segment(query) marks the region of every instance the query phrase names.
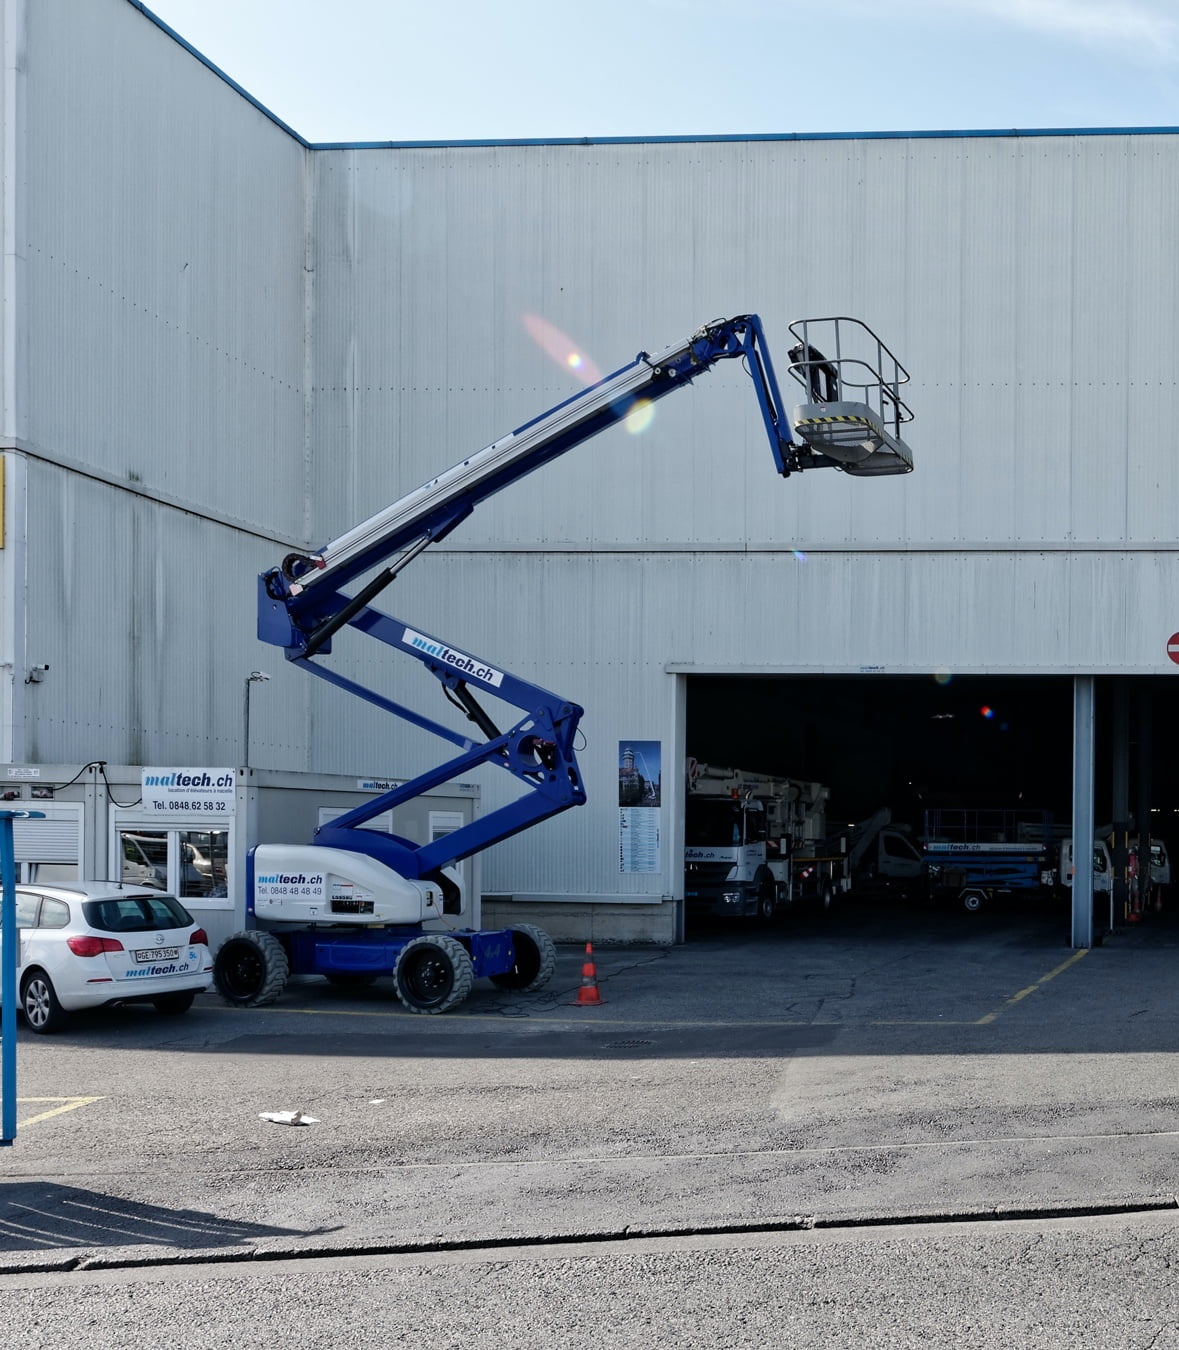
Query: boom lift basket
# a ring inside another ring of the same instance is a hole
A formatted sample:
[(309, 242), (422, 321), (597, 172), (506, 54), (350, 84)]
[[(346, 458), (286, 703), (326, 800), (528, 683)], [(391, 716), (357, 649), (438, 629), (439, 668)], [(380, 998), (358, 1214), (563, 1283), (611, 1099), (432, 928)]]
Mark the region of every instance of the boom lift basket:
[(870, 328), (860, 321), (843, 316), (795, 321), (789, 331), (799, 342), (789, 350), (790, 374), (806, 391), (807, 401), (793, 408), (793, 432), (813, 451), (853, 476), (878, 476), (908, 473), (913, 469), (912, 452), (900, 437), (901, 425), (913, 417), (897, 390), (910, 378), (902, 365)]

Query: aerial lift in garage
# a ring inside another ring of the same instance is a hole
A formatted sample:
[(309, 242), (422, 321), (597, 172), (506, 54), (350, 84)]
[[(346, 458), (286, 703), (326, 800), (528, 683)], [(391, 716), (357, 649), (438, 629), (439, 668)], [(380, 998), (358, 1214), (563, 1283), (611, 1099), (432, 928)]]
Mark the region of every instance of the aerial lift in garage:
[(904, 895), (921, 881), (924, 862), (906, 827), (894, 824), (890, 808), (881, 808), (859, 822), (829, 833), (826, 822), (830, 789), (816, 782), (766, 775), (688, 760), (685, 820), (685, 903), (689, 916), (750, 917), (766, 923), (783, 907), (802, 905), (829, 911), (839, 898), (852, 894), (867, 899)]
[[(258, 844), (247, 859), (246, 928), (226, 939), (215, 956), (216, 983), (225, 998), (245, 1006), (277, 998), (290, 973), (321, 974), (340, 984), (393, 976), (398, 997), (412, 1012), (440, 1013), (462, 1001), (478, 976), (506, 988), (531, 991), (551, 976), (556, 952), (547, 934), (532, 926), (487, 932), (460, 926), (467, 908), (456, 863), (587, 800), (573, 741), (583, 709), (486, 659), (374, 608), (373, 601), (427, 547), (444, 539), (483, 501), (649, 404), (688, 386), (724, 360), (740, 360), (751, 376), (776, 469), (782, 477), (826, 466), (859, 478), (910, 472), (913, 459), (899, 432), (912, 415), (899, 394), (908, 374), (866, 324), (842, 316), (791, 324), (790, 373), (804, 390), (804, 401), (786, 413), (759, 317), (746, 314), (711, 322), (656, 355), (640, 352), (632, 362), (473, 454), (313, 553), (293, 552), (258, 578), (259, 639), (282, 648), (290, 663), (449, 743), (456, 751), (435, 767), (319, 828), (310, 844)], [(332, 668), (333, 640), (348, 627), (420, 662), (472, 728), (457, 732)], [(419, 842), (373, 827), (373, 819), (486, 763), (519, 781), (524, 793), (440, 838)], [(484, 704), (489, 697), (523, 715), (503, 728)]]

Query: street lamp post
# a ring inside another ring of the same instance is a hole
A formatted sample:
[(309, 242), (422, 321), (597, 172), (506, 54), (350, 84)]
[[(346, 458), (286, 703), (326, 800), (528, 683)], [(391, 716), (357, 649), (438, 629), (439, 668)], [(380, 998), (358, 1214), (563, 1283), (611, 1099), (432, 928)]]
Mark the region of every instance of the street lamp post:
[(269, 681), (270, 677), (267, 673), (255, 670), (246, 677), (244, 684), (243, 724), (243, 768), (248, 767), (250, 751), (250, 713), (251, 689), (254, 683)]

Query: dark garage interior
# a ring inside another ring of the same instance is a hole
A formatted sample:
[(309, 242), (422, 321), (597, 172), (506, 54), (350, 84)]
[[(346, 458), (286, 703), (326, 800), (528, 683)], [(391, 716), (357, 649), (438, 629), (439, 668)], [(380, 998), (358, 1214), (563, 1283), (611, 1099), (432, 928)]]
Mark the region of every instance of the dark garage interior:
[[(688, 679), (687, 752), (702, 763), (822, 783), (829, 788), (828, 830), (864, 819), (884, 806), (919, 838), (925, 810), (938, 807), (1042, 809), (1064, 824), (1072, 813), (1074, 685), (1073, 676), (714, 676)], [(1114, 822), (1116, 744), (1123, 744), (1122, 768), (1129, 823), (1137, 819), (1145, 795), (1152, 837), (1179, 842), (1179, 777), (1173, 752), (1179, 715), (1179, 687), (1171, 678), (1098, 676), (1095, 680), (1094, 811), (1100, 828)]]

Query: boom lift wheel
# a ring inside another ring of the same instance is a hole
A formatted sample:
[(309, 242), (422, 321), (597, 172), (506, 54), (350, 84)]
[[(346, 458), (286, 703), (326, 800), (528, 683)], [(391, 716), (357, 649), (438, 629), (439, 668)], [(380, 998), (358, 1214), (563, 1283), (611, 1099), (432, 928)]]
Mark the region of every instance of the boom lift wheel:
[(497, 987), (518, 992), (529, 992), (545, 985), (554, 973), (556, 960), (556, 948), (546, 931), (531, 925), (521, 925), (510, 930), (515, 954), (515, 964), (510, 971), (491, 976), (491, 980)]
[(411, 940), (401, 951), (397, 958), (394, 974), (397, 996), (410, 1012), (434, 1015), (444, 1012), (462, 1002), (470, 994), (474, 977), (470, 955), (459, 941), (449, 936), (431, 934)]
[(258, 930), (247, 930), (233, 934), (223, 942), (217, 952), (214, 963), (214, 979), (217, 989), (227, 1003), (237, 1006), (259, 1006), (273, 1002), (285, 987), (289, 973), (289, 964), (286, 953), (277, 939), (272, 934)]

